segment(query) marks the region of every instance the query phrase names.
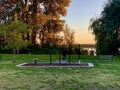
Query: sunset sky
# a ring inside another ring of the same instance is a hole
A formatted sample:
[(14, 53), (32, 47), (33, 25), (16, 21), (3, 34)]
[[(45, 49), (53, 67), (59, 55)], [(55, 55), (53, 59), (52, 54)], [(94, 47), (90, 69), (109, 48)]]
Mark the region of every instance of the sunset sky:
[(75, 30), (75, 41), (76, 43), (85, 44), (89, 44), (93, 43), (91, 44), (95, 43), (94, 37), (90, 31), (88, 31), (89, 23), (90, 23), (90, 19), (94, 17), (99, 16), (102, 10), (103, 10), (103, 5), (104, 7), (105, 2), (107, 2), (107, 0), (72, 0), (69, 7), (67, 9), (67, 16), (63, 18), (67, 21), (66, 22), (71, 29)]

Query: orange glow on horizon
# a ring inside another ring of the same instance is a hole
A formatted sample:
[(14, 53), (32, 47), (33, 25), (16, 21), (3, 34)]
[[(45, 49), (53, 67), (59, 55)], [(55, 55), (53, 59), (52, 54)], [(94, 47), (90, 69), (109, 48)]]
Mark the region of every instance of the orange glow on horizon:
[(83, 31), (85, 32), (82, 31), (80, 32), (81, 31), (76, 31), (75, 34), (75, 43), (82, 44), (95, 44), (94, 34), (93, 36), (92, 33), (88, 32)]

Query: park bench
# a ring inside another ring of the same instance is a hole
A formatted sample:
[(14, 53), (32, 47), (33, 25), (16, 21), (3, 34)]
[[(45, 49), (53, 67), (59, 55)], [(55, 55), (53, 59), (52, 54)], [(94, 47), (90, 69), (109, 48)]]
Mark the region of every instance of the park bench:
[(113, 55), (98, 55), (98, 60), (101, 61), (113, 61)]

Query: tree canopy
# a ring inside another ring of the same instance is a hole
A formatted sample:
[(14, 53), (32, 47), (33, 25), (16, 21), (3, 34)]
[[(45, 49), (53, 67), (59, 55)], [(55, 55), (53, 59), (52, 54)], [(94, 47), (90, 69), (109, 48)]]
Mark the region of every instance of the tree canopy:
[(18, 21), (13, 21), (9, 24), (5, 24), (2, 28), (0, 28), (1, 35), (0, 36), (3, 35), (4, 35), (3, 44), (5, 45), (5, 49), (6, 48), (12, 49), (14, 53), (15, 53), (17, 50), (19, 54), (19, 49), (25, 46), (27, 46), (27, 42), (24, 41), (23, 36), (25, 34), (28, 32), (27, 26), (28, 25), (22, 22), (17, 20)]
[(118, 55), (118, 50), (120, 46), (120, 12), (119, 14), (120, 10), (120, 0), (108, 0), (108, 1), (104, 6), (103, 11), (101, 13), (100, 17), (93, 18), (91, 19), (90, 28), (93, 32), (93, 33), (95, 36), (97, 49), (97, 53), (100, 54), (109, 54)]
[[(28, 25), (29, 31), (27, 38), (27, 40), (29, 40), (35, 45), (36, 45), (36, 41), (35, 41), (37, 33), (38, 35), (39, 33), (39, 38), (41, 42), (42, 45), (49, 44), (57, 44), (57, 42), (61, 41), (60, 38), (58, 38), (60, 34), (59, 33), (63, 31), (64, 27), (64, 20), (61, 20), (61, 16), (65, 16), (67, 14), (66, 7), (69, 6), (70, 2), (70, 0), (2, 0), (0, 6), (0, 23), (2, 24), (6, 23), (10, 23), (14, 18), (14, 14), (17, 14), (18, 20), (25, 22)], [(53, 41), (58, 40), (55, 42)], [(35, 28), (38, 27), (40, 28)]]

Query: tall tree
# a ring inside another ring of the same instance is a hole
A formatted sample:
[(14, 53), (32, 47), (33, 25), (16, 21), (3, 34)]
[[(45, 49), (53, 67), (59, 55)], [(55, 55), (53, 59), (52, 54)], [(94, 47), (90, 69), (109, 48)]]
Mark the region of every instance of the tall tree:
[[(2, 11), (1, 11), (0, 18), (1, 22), (5, 22), (4, 23), (8, 22), (12, 20), (13, 20), (13, 13), (17, 12), (18, 19), (23, 21), (28, 24), (29, 32), (29, 39), (34, 41), (32, 42), (35, 43), (34, 39), (36, 38), (36, 33), (37, 35), (39, 31), (40, 33), (40, 39), (43, 45), (49, 43), (54, 43), (53, 40), (56, 36), (56, 35), (60, 35), (57, 33), (59, 33), (63, 30), (64, 22), (64, 21), (59, 19), (61, 18), (59, 17), (67, 15), (66, 14), (66, 7), (69, 5), (70, 1), (71, 0), (8, 0), (7, 4), (6, 1), (7, 0), (4, 0), (4, 4), (7, 6), (11, 7), (11, 9), (8, 8), (8, 10), (4, 5), (4, 10)], [(8, 20), (6, 15), (11, 15), (9, 16), (10, 20)], [(4, 15), (7, 11), (11, 12), (8, 14)], [(6, 12), (4, 13), (2, 12), (5, 11), (6, 9)], [(2, 10), (3, 7), (0, 7), (1, 9)], [(4, 18), (1, 17), (4, 16)], [(11, 6), (12, 4), (12, 8)], [(6, 19), (6, 22), (5, 21)]]
[(97, 50), (100, 54), (112, 54), (117, 55), (118, 53), (118, 49), (120, 46), (120, 21), (119, 23), (120, 19), (120, 0), (108, 0), (108, 1), (105, 5), (105, 7), (104, 7), (100, 17), (98, 18), (92, 19), (91, 22), (90, 27), (93, 32), (94, 35), (96, 36), (97, 46), (98, 47)]
[(49, 43), (56, 44), (57, 44), (57, 42), (61, 41), (58, 35), (61, 35), (59, 34), (62, 30), (63, 32), (64, 23), (65, 21), (64, 20), (60, 20), (61, 16), (65, 16), (67, 12), (66, 11), (66, 7), (69, 5), (70, 1), (71, 0), (51, 0), (47, 1), (49, 0), (44, 0), (43, 2), (44, 10), (44, 14), (45, 14), (47, 18), (47, 22), (44, 24), (42, 29), (41, 30), (41, 36), (42, 36), (41, 40), (43, 45), (46, 44), (51, 44)]
[(74, 36), (75, 32), (71, 29), (69, 29), (71, 28), (67, 26), (69, 25), (65, 25), (65, 27), (63, 33), (63, 44), (68, 45), (73, 45), (74, 43)]

